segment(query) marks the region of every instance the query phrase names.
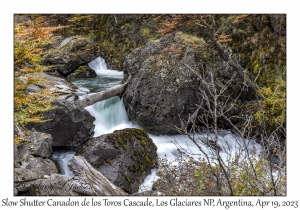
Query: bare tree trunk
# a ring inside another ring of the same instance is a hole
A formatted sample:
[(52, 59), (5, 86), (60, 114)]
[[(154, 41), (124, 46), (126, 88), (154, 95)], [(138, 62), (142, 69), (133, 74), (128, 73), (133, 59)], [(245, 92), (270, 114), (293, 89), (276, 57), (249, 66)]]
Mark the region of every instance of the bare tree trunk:
[(122, 95), (126, 88), (131, 78), (131, 74), (129, 72), (129, 76), (127, 80), (124, 84), (116, 85), (110, 88), (95, 94), (90, 95), (85, 98), (81, 100), (76, 101), (75, 104), (79, 105), (82, 107), (86, 107), (94, 104), (101, 101), (105, 100), (114, 96), (117, 96)]
[(119, 196), (124, 196), (125, 192), (121, 189), (117, 187), (113, 184), (105, 177), (99, 172), (92, 167), (85, 159), (84, 157), (80, 156), (75, 156), (70, 160), (69, 165), (69, 167), (74, 173), (76, 175), (74, 181), (72, 181), (72, 190), (79, 193), (86, 195), (97, 196), (114, 196), (112, 195)]

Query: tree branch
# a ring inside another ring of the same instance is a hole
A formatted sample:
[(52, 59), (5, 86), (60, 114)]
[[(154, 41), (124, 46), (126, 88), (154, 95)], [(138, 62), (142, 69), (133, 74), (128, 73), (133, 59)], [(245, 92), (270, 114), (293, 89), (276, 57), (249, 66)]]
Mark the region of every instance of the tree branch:
[(126, 88), (126, 87), (131, 79), (131, 75), (128, 71), (129, 75), (129, 77), (128, 77), (126, 82), (125, 83), (120, 85), (116, 85), (110, 88), (95, 94), (89, 95), (85, 98), (81, 100), (76, 101), (75, 104), (79, 105), (82, 107), (86, 107), (94, 104), (101, 101), (105, 100), (114, 96), (117, 96), (122, 95)]

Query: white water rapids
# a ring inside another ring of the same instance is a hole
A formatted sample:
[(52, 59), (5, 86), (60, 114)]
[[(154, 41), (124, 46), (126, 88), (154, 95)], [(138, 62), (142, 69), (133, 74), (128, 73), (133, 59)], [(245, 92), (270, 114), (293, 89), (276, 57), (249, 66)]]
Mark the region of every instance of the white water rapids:
[[(94, 138), (103, 134), (111, 133), (115, 130), (127, 128), (139, 127), (128, 120), (128, 117), (122, 100), (117, 97), (113, 97), (85, 108), (88, 112), (96, 118), (95, 123), (95, 131)], [(165, 158), (170, 161), (174, 161), (178, 153), (177, 148), (174, 142), (178, 144), (184, 149), (195, 154), (199, 154), (200, 152), (196, 145), (189, 140), (186, 136), (180, 135), (169, 136), (163, 135), (159, 136), (149, 135), (152, 139), (158, 148), (157, 153), (160, 158)], [(123, 78), (123, 72), (108, 70), (105, 62), (103, 58), (98, 58), (90, 63), (88, 65), (96, 71), (98, 79), (105, 78), (104, 82), (106, 81), (111, 86)], [(244, 143), (240, 140), (238, 140), (229, 132), (224, 132), (222, 135), (222, 139), (226, 139), (226, 147), (229, 147), (230, 152), (233, 154), (240, 148), (237, 144)], [(64, 160), (60, 161), (66, 165), (61, 165), (62, 171), (68, 171), (64, 173), (68, 176), (72, 176), (72, 171), (70, 175), (66, 162), (74, 156), (75, 152), (67, 152), (63, 154), (59, 153), (54, 153), (54, 157), (59, 156), (64, 156)], [(152, 169), (151, 174), (147, 176), (139, 191), (147, 188), (151, 188), (153, 181), (156, 177), (156, 173), (157, 169)], [(261, 146), (253, 141), (247, 141), (247, 148), (256, 148), (252, 155), (258, 155)], [(73, 82), (76, 86), (88, 88), (92, 80), (85, 80), (78, 80)], [(202, 147), (207, 153), (209, 149), (203, 145)], [(227, 159), (226, 154), (222, 154), (224, 159)], [(103, 87), (97, 87), (96, 90), (101, 90)], [(104, 86), (107, 84), (100, 84)], [(225, 146), (220, 144), (221, 147)], [(100, 85), (99, 83), (95, 85)]]

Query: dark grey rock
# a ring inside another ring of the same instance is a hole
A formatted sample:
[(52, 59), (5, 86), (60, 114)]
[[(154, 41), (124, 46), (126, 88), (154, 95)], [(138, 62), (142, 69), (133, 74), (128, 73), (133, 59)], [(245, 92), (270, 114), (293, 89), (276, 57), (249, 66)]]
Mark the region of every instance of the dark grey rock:
[(22, 162), (22, 164), (21, 168), (27, 169), (30, 170), (35, 171), (41, 175), (42, 178), (45, 175), (49, 175), (53, 173), (58, 173), (58, 171), (55, 164), (52, 160), (48, 159), (44, 159), (41, 157), (34, 157), (30, 155), (29, 155), (26, 161)]
[(156, 152), (157, 148), (152, 140), (144, 130), (130, 128), (132, 129), (127, 129), (116, 131), (110, 134), (103, 135), (95, 138), (92, 138), (85, 142), (79, 149), (76, 155), (81, 155), (97, 170), (110, 180), (115, 185), (130, 193), (137, 192), (138, 188), (145, 176), (149, 174), (151, 169), (155, 165), (157, 156)]
[(43, 133), (39, 132), (30, 132), (30, 143), (28, 144), (29, 146), (29, 154), (36, 156), (48, 158), (51, 156), (52, 152), (52, 146), (53, 140), (50, 134)]
[(111, 196), (115, 195), (121, 196), (126, 194), (123, 190), (119, 188), (112, 183), (104, 176), (87, 162), (84, 157), (80, 156), (74, 156), (70, 161), (68, 165), (72, 171), (73, 171), (76, 176), (72, 180), (72, 190), (79, 193), (84, 195), (95, 196)]
[(42, 178), (49, 176), (53, 173), (57, 173), (58, 171), (53, 161), (49, 159), (44, 159), (41, 157), (33, 157), (32, 155), (28, 155), (22, 162), (19, 168), (15, 168), (14, 175), (14, 182), (16, 183), (20, 183), (34, 180)]
[(53, 102), (53, 106), (55, 106), (55, 109), (49, 111), (44, 114), (47, 121), (39, 123), (31, 123), (25, 126), (29, 129), (34, 127), (37, 131), (51, 134), (53, 141), (52, 146), (78, 146), (80, 145), (94, 134), (94, 126), (93, 122), (95, 118), (89, 114), (86, 110), (66, 100), (58, 99)]
[[(193, 114), (197, 108), (195, 104), (199, 102), (197, 95), (199, 89), (200, 83), (197, 77), (191, 69), (198, 69), (200, 64), (196, 61), (202, 56), (199, 52), (176, 40), (176, 36), (172, 33), (158, 40), (149, 42), (144, 46), (133, 50), (126, 58), (124, 65), (124, 70), (126, 76), (129, 71), (133, 77), (126, 90), (123, 96), (124, 104), (130, 120), (135, 121), (149, 132), (156, 134), (173, 134), (177, 133), (174, 126), (180, 126), (180, 118), (187, 120), (188, 116)], [(178, 46), (179, 56), (174, 56), (172, 50), (168, 48), (172, 45)]]
[(33, 131), (29, 131), (29, 137), (27, 137), (25, 141), (16, 145), (18, 152), (17, 154), (19, 158), (24, 159), (26, 159), (28, 155), (43, 157), (47, 158), (51, 156), (52, 152), (52, 138), (50, 134)]

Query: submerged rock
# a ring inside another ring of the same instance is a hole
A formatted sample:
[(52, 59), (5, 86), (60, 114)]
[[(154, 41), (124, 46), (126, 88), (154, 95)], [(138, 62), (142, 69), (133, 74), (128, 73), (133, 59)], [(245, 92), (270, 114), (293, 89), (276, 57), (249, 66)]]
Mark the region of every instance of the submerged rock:
[(101, 173), (117, 186), (130, 193), (137, 192), (140, 185), (144, 178), (150, 173), (150, 169), (155, 166), (157, 156), (156, 152), (157, 148), (151, 139), (145, 131), (140, 129), (129, 128), (122, 130), (115, 131), (112, 133), (89, 139), (79, 149), (76, 156), (81, 155), (97, 170)]

